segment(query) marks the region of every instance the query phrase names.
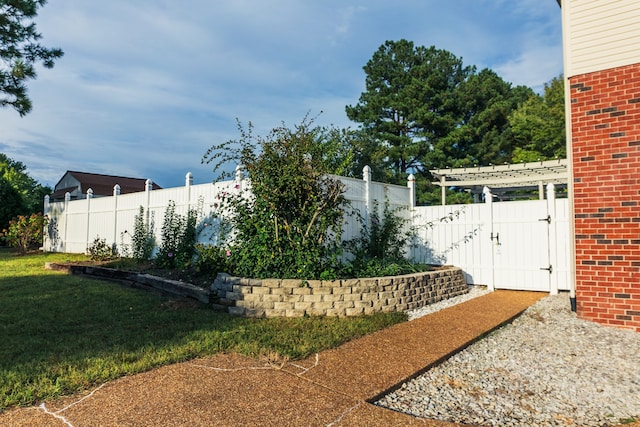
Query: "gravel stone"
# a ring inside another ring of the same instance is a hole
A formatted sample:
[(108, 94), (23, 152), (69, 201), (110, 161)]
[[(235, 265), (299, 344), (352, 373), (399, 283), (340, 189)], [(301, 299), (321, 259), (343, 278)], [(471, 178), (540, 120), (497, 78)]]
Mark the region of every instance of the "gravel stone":
[[(396, 390), (378, 401), (377, 405), (419, 417), (459, 423), (492, 426), (615, 426), (627, 419), (640, 419), (640, 333), (601, 325), (579, 319), (571, 312), (568, 292), (546, 297), (528, 309), (518, 318)], [(468, 294), (409, 312), (410, 320), (487, 293), (482, 287), (473, 286)]]

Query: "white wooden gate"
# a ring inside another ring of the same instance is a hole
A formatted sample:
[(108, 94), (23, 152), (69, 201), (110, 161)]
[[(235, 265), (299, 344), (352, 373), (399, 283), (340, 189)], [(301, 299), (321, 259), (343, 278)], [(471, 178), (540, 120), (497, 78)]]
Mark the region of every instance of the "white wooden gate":
[(508, 289), (553, 292), (569, 289), (568, 264), (569, 234), (567, 213), (568, 209), (567, 199), (555, 199), (554, 187), (549, 185), (546, 200), (499, 202), (492, 202), (492, 198), (487, 191), (484, 204), (419, 207), (414, 209), (414, 223), (417, 227), (418, 233), (416, 244), (411, 254), (415, 261), (438, 264), (451, 264), (462, 268), (469, 283), (486, 285), (493, 289)]

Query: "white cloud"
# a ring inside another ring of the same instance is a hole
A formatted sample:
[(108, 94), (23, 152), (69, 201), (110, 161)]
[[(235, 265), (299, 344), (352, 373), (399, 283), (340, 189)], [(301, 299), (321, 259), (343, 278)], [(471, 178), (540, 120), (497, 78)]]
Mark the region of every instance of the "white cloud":
[(458, 0), (454, 2), (402, 0), (394, 2), (372, 0), (367, 2), (331, 0), (321, 2), (236, 0), (213, 2), (202, 0), (178, 3), (167, 0), (91, 2), (60, 0), (46, 4), (36, 21), (46, 46), (60, 46), (66, 51), (53, 70), (44, 70), (29, 86), (35, 110), (23, 119), (11, 110), (0, 110), (0, 151), (26, 164), (34, 177), (53, 185), (67, 169), (136, 176), (148, 176), (165, 186), (182, 185), (184, 174), (190, 169), (202, 183), (212, 178), (209, 167), (200, 165), (201, 156), (210, 145), (237, 137), (235, 118), (253, 122), (261, 135), (280, 122), (295, 126), (309, 111), (313, 116), (323, 110), (318, 123), (349, 126), (343, 107), (356, 103), (365, 83), (362, 67), (385, 40), (410, 39), (417, 45), (434, 45), (464, 58), (465, 64), (489, 67), (516, 84), (541, 85), (561, 72), (560, 12), (554, 1)]

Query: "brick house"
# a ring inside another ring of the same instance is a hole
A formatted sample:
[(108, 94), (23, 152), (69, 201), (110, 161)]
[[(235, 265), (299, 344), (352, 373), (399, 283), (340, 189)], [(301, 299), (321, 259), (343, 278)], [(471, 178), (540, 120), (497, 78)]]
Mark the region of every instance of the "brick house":
[(633, 0), (557, 0), (562, 10), (567, 128), (567, 149), (571, 174), (569, 191), (573, 193), (575, 260), (575, 293), (573, 301), (579, 317), (608, 325), (640, 330), (640, 50), (640, 1)]

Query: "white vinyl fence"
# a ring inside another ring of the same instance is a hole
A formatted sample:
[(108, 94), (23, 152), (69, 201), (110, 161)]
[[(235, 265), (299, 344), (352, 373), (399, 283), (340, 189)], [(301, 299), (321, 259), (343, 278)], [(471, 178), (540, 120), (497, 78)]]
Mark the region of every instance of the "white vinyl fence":
[(415, 261), (436, 264), (454, 265), (463, 269), (468, 283), (487, 285), (492, 288), (555, 292), (569, 289), (569, 216), (567, 199), (556, 199), (554, 184), (548, 184), (546, 200), (494, 202), (489, 190), (485, 188), (485, 202), (477, 204), (419, 207), (413, 208), (413, 223), (418, 235), (411, 256)]
[[(193, 177), (187, 173), (185, 187), (152, 190), (152, 184), (149, 180), (143, 192), (120, 195), (116, 187), (112, 197), (93, 197), (90, 188), (85, 199), (69, 201), (69, 195), (62, 202), (51, 202), (45, 196), (44, 211), (49, 220), (43, 244), (46, 252), (85, 253), (96, 238), (103, 239), (110, 245), (116, 245), (120, 253), (125, 253), (130, 246), (136, 217), (143, 207), (146, 222), (151, 223), (157, 244), (161, 243), (161, 229), (167, 206), (173, 201), (177, 215), (186, 215), (189, 210), (195, 210), (198, 214), (198, 242), (213, 244), (219, 244), (220, 203), (223, 193), (239, 192), (248, 188), (250, 184), (238, 170), (235, 180), (215, 183), (192, 185)], [(360, 235), (362, 223), (377, 208), (381, 216), (386, 199), (390, 208), (409, 216), (410, 187), (383, 184), (371, 181), (369, 168), (364, 168), (364, 180), (338, 177), (345, 185), (345, 194), (355, 214), (347, 215), (342, 238), (349, 239)]]
[[(372, 182), (369, 168), (365, 167), (362, 180), (342, 177), (338, 177), (345, 185), (345, 195), (356, 214), (347, 216), (343, 230), (343, 240), (351, 239), (361, 234), (361, 228), (377, 208), (380, 217), (387, 200), (391, 209), (408, 220), (416, 234), (410, 252), (410, 257), (417, 262), (460, 267), (464, 272), (468, 283), (486, 285), (491, 289), (519, 289), (552, 292), (569, 289), (569, 216), (567, 199), (556, 199), (553, 183), (547, 186), (547, 198), (543, 200), (494, 202), (489, 190), (485, 188), (485, 202), (477, 204), (415, 207), (415, 179), (410, 175), (407, 187)], [(151, 221), (157, 244), (161, 241), (160, 233), (166, 207), (173, 201), (178, 214), (184, 215), (192, 208), (198, 212), (198, 238), (201, 243), (218, 244), (219, 205), (222, 192), (240, 192), (250, 184), (238, 171), (235, 180), (211, 184), (192, 185), (192, 175), (187, 173), (185, 186), (151, 191), (151, 182), (147, 181), (146, 190), (139, 193), (119, 195), (116, 188), (112, 197), (92, 198), (89, 190), (86, 199), (50, 203), (45, 197), (45, 213), (50, 219), (44, 242), (44, 251), (78, 253), (86, 252), (96, 238), (105, 239), (108, 244), (115, 244), (122, 253), (130, 247), (135, 217), (143, 207), (147, 220)]]

